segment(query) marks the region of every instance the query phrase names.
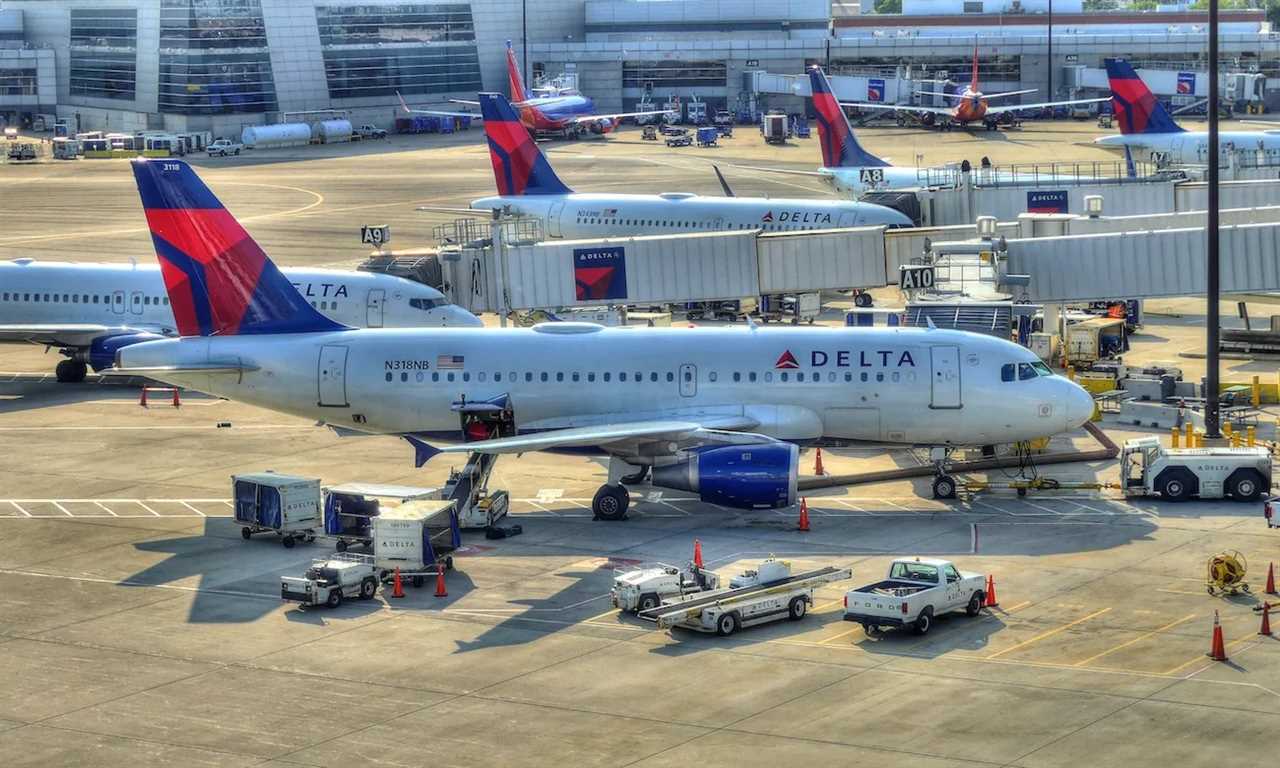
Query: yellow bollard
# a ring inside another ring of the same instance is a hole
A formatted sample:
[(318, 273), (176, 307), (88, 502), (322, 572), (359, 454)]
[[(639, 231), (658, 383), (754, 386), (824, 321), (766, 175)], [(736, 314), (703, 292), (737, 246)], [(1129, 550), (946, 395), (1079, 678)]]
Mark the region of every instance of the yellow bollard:
[(1230, 435), (1230, 447), (1235, 448), (1240, 448), (1243, 444), (1243, 439), (1239, 432), (1232, 432)]
[(1066, 370), (1068, 379), (1073, 382), (1076, 382), (1075, 371), (1074, 366), (1068, 365)]
[(1259, 408), (1261, 404), (1261, 384), (1259, 375), (1253, 375), (1252, 380), (1251, 399), (1252, 407)]
[(1186, 448), (1195, 448), (1194, 437), (1194, 426), (1192, 422), (1188, 421), (1184, 426), (1185, 438), (1184, 443)]
[(1247, 447), (1256, 447), (1256, 428), (1251, 425), (1246, 428), (1246, 443)]
[(1233, 428), (1232, 423), (1228, 421), (1222, 423), (1221, 428), (1222, 435), (1230, 441), (1233, 435)]
[(1181, 435), (1181, 431), (1179, 427), (1175, 426), (1171, 428), (1171, 438), (1170, 447), (1174, 449), (1179, 448)]

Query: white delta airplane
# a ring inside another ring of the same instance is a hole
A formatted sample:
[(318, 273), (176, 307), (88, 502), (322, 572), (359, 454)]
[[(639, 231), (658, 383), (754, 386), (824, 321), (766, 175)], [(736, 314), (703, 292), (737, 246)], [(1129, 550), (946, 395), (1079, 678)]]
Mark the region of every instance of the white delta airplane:
[[(1093, 141), (1096, 145), (1112, 149), (1123, 149), (1139, 156), (1156, 160), (1162, 159), (1172, 164), (1204, 164), (1208, 157), (1208, 131), (1187, 131), (1179, 126), (1125, 59), (1109, 58), (1104, 61), (1108, 73), (1113, 109), (1122, 134), (1101, 137)], [(1232, 147), (1236, 151), (1280, 152), (1280, 129), (1254, 131), (1219, 131), (1219, 148)]]
[[(58, 349), (64, 357), (54, 368), (59, 383), (83, 382), (89, 368), (99, 372), (112, 366), (116, 351), (126, 345), (177, 335), (180, 330), (158, 265), (43, 262), (27, 258), (0, 262), (0, 343), (28, 343)], [(439, 291), (423, 284), (390, 275), (330, 269), (302, 268), (282, 270), (287, 280), (323, 315), (343, 325), (354, 327), (480, 326), (482, 321), (464, 309), (449, 303)]]
[(707, 197), (681, 192), (654, 194), (575, 193), (560, 180), (504, 96), (483, 92), (479, 97), (499, 196), (472, 200), (471, 208), (540, 219), (548, 237), (578, 239), (600, 237), (736, 230), (795, 231), (882, 225), (893, 227), (913, 227), (911, 220), (899, 211), (880, 205), (842, 200), (729, 197)]
[[(116, 369), (317, 421), (345, 431), (405, 437), (414, 447), (418, 467), (440, 452), (503, 454), (543, 450), (593, 449), (610, 456), (609, 480), (595, 495), (592, 507), (597, 518), (622, 519), (630, 502), (625, 484), (642, 482), (651, 469), (653, 486), (691, 491), (707, 502), (743, 509), (784, 507), (796, 502), (799, 446), (828, 440), (860, 440), (941, 447), (1019, 441), (1075, 429), (1091, 416), (1094, 401), (1081, 387), (1049, 370), (1032, 352), (1005, 340), (953, 330), (893, 328), (605, 328), (589, 323), (548, 323), (520, 329), (352, 329), (325, 317), (310, 305), (241, 230), (211, 237), (206, 222), (223, 209), (187, 164), (170, 160), (137, 160), (132, 165), (175, 313), (208, 318), (182, 337), (128, 345), (117, 352)], [(933, 493), (953, 497), (956, 485), (940, 461)], [(224, 279), (248, 266), (261, 274), (253, 284)], [(242, 244), (228, 251), (223, 244), (231, 238)], [(434, 440), (464, 441), (435, 447)]]

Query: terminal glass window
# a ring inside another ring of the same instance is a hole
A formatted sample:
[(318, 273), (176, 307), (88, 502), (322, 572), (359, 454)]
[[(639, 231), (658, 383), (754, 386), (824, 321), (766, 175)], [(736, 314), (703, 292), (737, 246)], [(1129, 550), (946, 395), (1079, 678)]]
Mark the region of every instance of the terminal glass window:
[(72, 8), (70, 12), (70, 42), (72, 46), (122, 48), (136, 49), (137, 29), (137, 10), (133, 8)]
[(37, 70), (32, 66), (31, 68), (0, 68), (0, 96), (37, 96)]
[(475, 34), (470, 5), (466, 3), (452, 4), (408, 4), (384, 5), (316, 6), (316, 19), (322, 45), (368, 45), (422, 43), (445, 41), (475, 41)]
[(137, 39), (137, 10), (132, 8), (107, 8), (88, 7), (70, 9), (70, 45), (69, 91), (71, 96), (132, 101), (136, 97)]
[(161, 111), (186, 114), (262, 113), (277, 110), (276, 97), (269, 54), (265, 51), (250, 53), (227, 53), (179, 55), (162, 54), (160, 58), (159, 103)]
[(266, 48), (267, 44), (260, 0), (160, 0), (160, 45), (162, 50), (171, 48), (200, 50), (238, 48)]
[(644, 88), (660, 91), (677, 87), (727, 87), (727, 70), (725, 62), (721, 61), (637, 61), (623, 62), (623, 88)]

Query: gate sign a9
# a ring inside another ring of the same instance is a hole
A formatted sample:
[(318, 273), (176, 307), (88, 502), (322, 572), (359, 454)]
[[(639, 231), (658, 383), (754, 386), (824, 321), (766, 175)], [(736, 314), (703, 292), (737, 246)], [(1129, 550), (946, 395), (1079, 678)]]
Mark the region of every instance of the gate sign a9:
[(389, 225), (367, 225), (361, 227), (361, 243), (377, 246), (381, 246), (390, 242), (391, 236)]

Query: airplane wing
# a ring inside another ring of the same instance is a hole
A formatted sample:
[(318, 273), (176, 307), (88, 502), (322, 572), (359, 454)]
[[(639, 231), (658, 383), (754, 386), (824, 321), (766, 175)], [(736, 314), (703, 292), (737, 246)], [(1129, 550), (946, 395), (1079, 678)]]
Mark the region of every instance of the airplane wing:
[(101, 337), (146, 332), (172, 336), (173, 329), (147, 325), (129, 326), (118, 326), (95, 324), (31, 324), (27, 325), (0, 325), (0, 343), (27, 343), (43, 345), (73, 347), (87, 347), (95, 340)]
[(990, 116), (1013, 111), (1041, 109), (1039, 108), (1095, 103), (1108, 102), (1112, 101), (1110, 97), (1104, 98), (1081, 99), (1029, 104), (1025, 104), (988, 107), (986, 114)]
[(472, 106), (480, 106), (480, 101), (457, 99), (449, 99), (448, 101), (452, 103), (462, 104)]
[(951, 116), (953, 109), (945, 107), (931, 107), (904, 105), (894, 105), (875, 103), (847, 102), (840, 102), (840, 106), (845, 107), (854, 107), (868, 109), (877, 109), (891, 111), (898, 111), (924, 113)]
[(729, 164), (728, 167), (747, 170), (751, 170), (793, 175), (797, 175), (826, 178), (831, 174), (814, 171), (810, 171), (754, 166)]
[[(455, 112), (431, 109), (419, 109), (411, 108), (397, 90), (396, 95), (400, 102), (404, 112), (410, 114), (423, 114), (436, 116), (453, 117), (464, 117), (479, 121), (483, 119), (480, 113), (462, 112)], [(449, 102), (478, 106), (479, 102), (450, 99)]]
[(1027, 94), (1036, 92), (1039, 89), (1026, 89), (1024, 90), (1020, 90), (1007, 92), (1003, 92), (991, 94), (984, 94), (982, 98), (991, 99), (1010, 96)]
[(1254, 120), (1242, 120), (1239, 122), (1252, 125), (1265, 126), (1270, 130), (1263, 131), (1266, 133), (1280, 133), (1280, 121)]
[(112, 376), (147, 376), (153, 374), (179, 373), (222, 374), (240, 374), (260, 370), (259, 366), (248, 364), (236, 360), (223, 362), (209, 361), (210, 362), (167, 366), (144, 366), (129, 368), (114, 368), (104, 369), (101, 374)]
[(587, 123), (597, 121), (602, 119), (615, 120), (629, 117), (633, 117), (668, 114), (672, 111), (666, 110), (653, 110), (649, 111), (631, 112), (585, 115), (574, 118), (573, 123)]
[(441, 213), (465, 216), (471, 216), (489, 218), (493, 218), (493, 210), (485, 208), (459, 208), (432, 206), (419, 206), (415, 210), (420, 212)]
[(528, 434), (435, 447), (413, 434), (402, 435), (415, 449), (417, 467), (421, 466), (439, 453), (517, 454), (554, 448), (583, 447), (599, 447), (607, 452), (611, 449), (633, 448), (643, 443), (674, 442), (683, 446), (706, 444), (748, 444), (776, 442), (772, 437), (740, 431), (758, 426), (756, 420), (740, 416), (712, 416), (708, 418), (685, 420), (679, 419), (605, 423), (587, 426), (552, 429)]

